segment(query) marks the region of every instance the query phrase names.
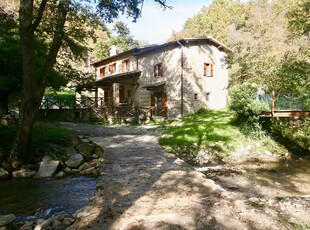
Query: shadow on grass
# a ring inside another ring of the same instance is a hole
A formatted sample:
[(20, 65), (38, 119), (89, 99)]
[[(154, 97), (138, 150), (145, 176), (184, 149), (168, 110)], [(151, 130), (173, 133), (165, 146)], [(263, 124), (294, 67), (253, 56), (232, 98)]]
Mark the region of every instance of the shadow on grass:
[[(238, 128), (232, 125), (234, 118), (233, 114), (231, 112), (221, 111), (204, 111), (184, 118), (181, 122), (176, 122), (165, 128), (160, 139), (160, 144), (166, 148), (167, 150), (177, 155), (181, 151), (185, 150), (189, 154), (195, 155), (201, 149), (225, 155), (229, 152), (228, 151), (233, 149), (233, 146), (236, 139), (242, 138), (242, 134), (239, 132)], [(180, 146), (183, 147), (180, 151)]]
[[(49, 143), (50, 144), (62, 145), (65, 138), (75, 133), (75, 131), (65, 129), (51, 126), (43, 124), (38, 124), (34, 126), (32, 138), (34, 148), (39, 148), (44, 151), (50, 147)], [(4, 155), (3, 156), (4, 160), (6, 160), (13, 145), (18, 130), (18, 126), (13, 125), (8, 127), (0, 127), (0, 146), (3, 150)]]

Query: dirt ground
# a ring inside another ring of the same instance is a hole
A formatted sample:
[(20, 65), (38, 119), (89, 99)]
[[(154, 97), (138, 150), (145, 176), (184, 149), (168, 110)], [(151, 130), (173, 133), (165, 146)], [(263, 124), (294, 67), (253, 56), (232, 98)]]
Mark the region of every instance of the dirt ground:
[(84, 125), (69, 123), (62, 123), (59, 125), (78, 130), (81, 135), (87, 136), (93, 141), (105, 148), (105, 161), (101, 169), (101, 175), (98, 180), (97, 192), (87, 207), (77, 213), (77, 222), (69, 229), (116, 229), (128, 230), (141, 229), (190, 229), (310, 229), (310, 161), (302, 159), (291, 159), (280, 157), (267, 153), (255, 156), (237, 157), (232, 156), (225, 164), (199, 167), (193, 167), (165, 151), (158, 145), (156, 127), (146, 126), (117, 126), (105, 127), (93, 125)]

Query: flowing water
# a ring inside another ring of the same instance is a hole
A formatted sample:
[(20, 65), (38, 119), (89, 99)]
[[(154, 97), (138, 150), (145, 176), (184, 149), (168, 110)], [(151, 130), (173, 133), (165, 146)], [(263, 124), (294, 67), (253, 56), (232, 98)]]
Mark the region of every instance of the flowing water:
[(15, 179), (0, 181), (0, 215), (10, 214), (11, 213), (18, 217), (16, 219), (24, 219), (47, 218), (55, 214), (66, 213), (72, 214), (76, 211), (84, 206), (88, 203), (90, 197), (95, 193), (96, 187), (96, 178), (84, 177), (70, 177), (66, 178), (58, 179), (53, 178), (35, 179)]

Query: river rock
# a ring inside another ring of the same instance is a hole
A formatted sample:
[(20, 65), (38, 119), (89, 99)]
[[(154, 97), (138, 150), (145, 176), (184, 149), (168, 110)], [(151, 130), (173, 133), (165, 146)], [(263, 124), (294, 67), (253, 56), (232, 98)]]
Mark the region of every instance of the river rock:
[(55, 178), (61, 178), (65, 176), (65, 172), (63, 171), (58, 172), (55, 176)]
[(8, 177), (9, 175), (9, 173), (5, 170), (2, 168), (0, 168), (0, 179), (4, 179)]
[(66, 147), (65, 150), (65, 154), (66, 156), (70, 156), (79, 153), (72, 147)]
[(104, 158), (104, 149), (102, 147), (97, 145), (98, 146), (95, 146), (94, 154), (98, 156), (100, 158)]
[(82, 155), (80, 154), (74, 154), (64, 163), (70, 168), (76, 168), (78, 167), (83, 163), (84, 159)]
[(92, 171), (96, 168), (92, 167), (87, 169), (86, 169), (79, 172), (80, 175), (92, 175)]
[(88, 163), (87, 162), (79, 166), (78, 170), (81, 171), (88, 169), (91, 167), (93, 167)]
[(94, 144), (87, 142), (83, 142), (85, 143), (82, 143), (76, 146), (76, 150), (85, 157), (87, 158), (91, 158), (92, 154), (94, 150), (95, 146)]
[(60, 162), (56, 160), (54, 160), (50, 157), (46, 155), (42, 160), (40, 164), (39, 172), (34, 176), (37, 177), (49, 177), (53, 175), (56, 171), (58, 167)]
[(33, 177), (36, 173), (35, 171), (21, 170), (16, 171), (12, 172), (12, 176), (15, 178), (29, 178)]
[(63, 222), (62, 220), (62, 225), (65, 229), (66, 228), (71, 225), (72, 225), (72, 224), (74, 221), (74, 219), (66, 217), (67, 218), (64, 218)]
[(81, 143), (81, 138), (79, 136), (73, 135), (75, 136), (71, 136), (66, 139), (64, 144), (68, 147), (74, 147)]
[(10, 224), (16, 219), (15, 215), (11, 214), (7, 214), (9, 215), (0, 215), (0, 227), (5, 226)]

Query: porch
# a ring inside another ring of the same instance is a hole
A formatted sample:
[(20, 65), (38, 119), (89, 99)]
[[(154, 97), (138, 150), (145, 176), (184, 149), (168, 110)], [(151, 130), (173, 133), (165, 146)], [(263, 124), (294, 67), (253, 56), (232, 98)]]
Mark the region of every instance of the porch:
[(167, 108), (157, 108), (156, 106), (142, 107), (137, 107), (132, 104), (132, 100), (128, 99), (121, 102), (114, 102), (114, 98), (96, 97), (89, 97), (82, 95), (80, 97), (69, 100), (58, 100), (54, 98), (43, 98), (40, 109), (41, 111), (41, 117), (46, 118), (50, 118), (58, 120), (75, 121), (102, 120), (111, 123), (116, 122), (123, 123), (121, 122), (130, 123), (132, 122), (141, 123), (145, 122), (155, 117), (167, 118), (161, 114), (166, 114)]

